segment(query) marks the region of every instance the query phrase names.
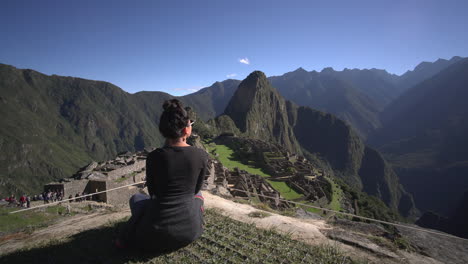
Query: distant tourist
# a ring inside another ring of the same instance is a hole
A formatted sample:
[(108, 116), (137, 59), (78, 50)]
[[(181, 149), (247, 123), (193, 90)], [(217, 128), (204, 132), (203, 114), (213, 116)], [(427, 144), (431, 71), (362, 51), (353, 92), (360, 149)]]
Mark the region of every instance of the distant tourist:
[(31, 200), (29, 196), (27, 196), (26, 199), (26, 204), (27, 208), (30, 208)]
[(14, 194), (12, 194), (9, 198), (8, 201), (10, 206), (11, 205), (16, 205), (16, 199)]
[(82, 196), (83, 196), (81, 199), (82, 201), (89, 200), (87, 199), (89, 198), (85, 197), (87, 194), (87, 193), (83, 191), (81, 195)]
[(19, 202), (20, 202), (20, 206), (23, 207), (25, 207), (26, 203), (26, 196), (25, 194), (21, 196)]
[(46, 203), (49, 203), (51, 201), (52, 197), (52, 192), (49, 190), (46, 195)]
[(72, 201), (73, 197), (71, 194), (70, 194), (68, 198), (69, 199), (69, 203), (71, 203), (73, 200)]
[(10, 203), (16, 203), (16, 199), (14, 194), (13, 193), (10, 197)]
[(78, 202), (80, 202), (82, 200), (78, 197), (80, 197), (79, 193), (76, 193), (75, 197), (75, 201)]
[(207, 163), (208, 157), (207, 153), (200, 149), (187, 144), (187, 138), (191, 135), (193, 122), (189, 117), (186, 109), (184, 109), (180, 101), (175, 99), (164, 102), (164, 111), (160, 117), (159, 130), (166, 139), (165, 146), (150, 153), (147, 158), (146, 165), (146, 174), (149, 196), (142, 194), (135, 194), (130, 200), (131, 217), (123, 229), (119, 237), (115, 242), (116, 247), (121, 248), (129, 247), (160, 252), (184, 247), (200, 237), (203, 231), (203, 198), (200, 191), (207, 169)]

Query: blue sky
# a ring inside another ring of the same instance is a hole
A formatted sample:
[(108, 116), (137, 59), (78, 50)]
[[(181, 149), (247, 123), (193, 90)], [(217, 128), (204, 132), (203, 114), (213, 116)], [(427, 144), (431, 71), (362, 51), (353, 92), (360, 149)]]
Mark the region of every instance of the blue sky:
[(142, 91), (163, 91), (175, 95), (185, 94), (228, 78), (242, 79), (255, 70), (264, 71), (268, 76), (281, 74), (302, 67), (309, 71), (330, 67), (340, 71), (344, 68), (380, 68), (399, 75), (421, 62), (456, 56), (468, 56), (468, 35), (465, 31), (468, 24), (468, 1), (380, 1), (348, 1), (225, 1), (221, 0), (207, 1), (119, 1), (87, 1), (12, 0), (2, 2), (0, 9), (0, 63), (13, 65), (19, 68), (29, 68), (45, 73), (108, 81), (131, 93)]

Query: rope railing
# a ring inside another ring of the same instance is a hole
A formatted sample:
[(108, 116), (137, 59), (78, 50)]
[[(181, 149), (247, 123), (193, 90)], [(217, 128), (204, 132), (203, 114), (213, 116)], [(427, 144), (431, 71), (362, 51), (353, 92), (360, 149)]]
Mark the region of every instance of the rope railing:
[[(338, 211), (326, 208), (322, 208), (317, 206), (283, 199), (276, 197), (268, 196), (257, 193), (252, 193), (252, 192), (234, 188), (228, 188), (229, 190), (242, 192), (244, 193), (280, 201), (288, 203), (307, 207), (317, 209), (342, 215), (347, 216), (358, 218), (360, 219), (383, 224), (410, 229), (416, 231), (428, 233), (442, 236), (461, 240), (468, 241), (468, 239), (463, 238), (448, 234), (431, 230), (416, 227), (407, 225), (380, 220), (376, 219), (343, 212)], [(22, 209), (15, 211), (8, 213), (13, 214), (45, 207), (69, 201), (71, 201), (91, 196), (109, 192), (128, 187), (143, 184), (147, 181), (141, 181), (139, 182), (130, 184), (94, 193), (72, 198), (46, 204), (29, 208)]]

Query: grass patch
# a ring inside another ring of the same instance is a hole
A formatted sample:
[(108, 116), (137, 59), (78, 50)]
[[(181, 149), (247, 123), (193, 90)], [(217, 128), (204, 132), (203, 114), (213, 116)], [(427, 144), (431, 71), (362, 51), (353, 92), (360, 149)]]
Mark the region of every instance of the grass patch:
[(297, 199), (303, 197), (303, 195), (297, 192), (286, 184), (285, 182), (281, 182), (277, 181), (267, 180), (267, 182), (271, 184), (272, 187), (280, 193), (282, 197), (288, 200), (292, 200)]
[(38, 227), (43, 227), (48, 225), (56, 221), (58, 215), (64, 215), (66, 208), (57, 205), (48, 207), (42, 210), (32, 210), (14, 214), (8, 214), (11, 212), (19, 210), (21, 208), (14, 208), (0, 207), (0, 233), (8, 233), (34, 229)]
[[(320, 209), (308, 207), (302, 206), (303, 209), (309, 212), (317, 214), (322, 216), (324, 215), (324, 211)], [(311, 204), (312, 205), (316, 206), (317, 205)]]
[(14, 252), (7, 255), (3, 255), (1, 259), (6, 263), (121, 263), (233, 263), (345, 263), (354, 263), (354, 261), (332, 246), (311, 246), (291, 239), (286, 235), (280, 234), (273, 230), (258, 229), (253, 225), (242, 223), (223, 216), (212, 210), (207, 210), (205, 219), (206, 223), (203, 236), (187, 247), (163, 255), (118, 250), (114, 249), (110, 242), (116, 235), (117, 228), (122, 227), (123, 222), (114, 223), (98, 229), (89, 230), (75, 235), (63, 241), (53, 241), (28, 250)]
[(56, 206), (50, 206), (45, 208), (45, 211), (48, 213), (46, 214), (57, 215), (64, 215), (66, 212), (66, 208), (63, 206), (58, 205)]
[(264, 173), (261, 169), (251, 165), (246, 165), (234, 159), (234, 151), (230, 148), (224, 145), (215, 145), (214, 150), (218, 155), (217, 157), (222, 164), (226, 167), (231, 170), (237, 167), (238, 168), (242, 170), (244, 170), (251, 174), (255, 174), (259, 175), (263, 177), (269, 177), (271, 176), (265, 173)]
[(341, 201), (343, 197), (343, 192), (339, 185), (327, 177), (324, 178), (331, 184), (332, 188), (332, 197), (331, 201), (329, 205), (329, 208), (336, 211), (340, 211), (342, 210), (341, 205)]

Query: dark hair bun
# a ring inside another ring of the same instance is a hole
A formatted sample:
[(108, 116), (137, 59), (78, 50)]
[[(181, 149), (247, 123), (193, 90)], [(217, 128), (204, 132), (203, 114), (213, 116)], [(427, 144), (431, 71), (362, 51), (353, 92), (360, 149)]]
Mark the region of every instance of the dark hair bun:
[(163, 103), (163, 107), (164, 111), (175, 111), (180, 109), (184, 109), (182, 104), (179, 100), (175, 99), (170, 99), (172, 100), (167, 100)]
[(189, 118), (187, 111), (183, 106), (183, 105), (179, 100), (175, 99), (170, 99), (172, 100), (167, 100), (163, 103), (163, 107), (164, 111), (160, 118), (159, 129), (163, 136), (167, 138), (178, 138), (182, 136), (182, 129), (187, 126)]

